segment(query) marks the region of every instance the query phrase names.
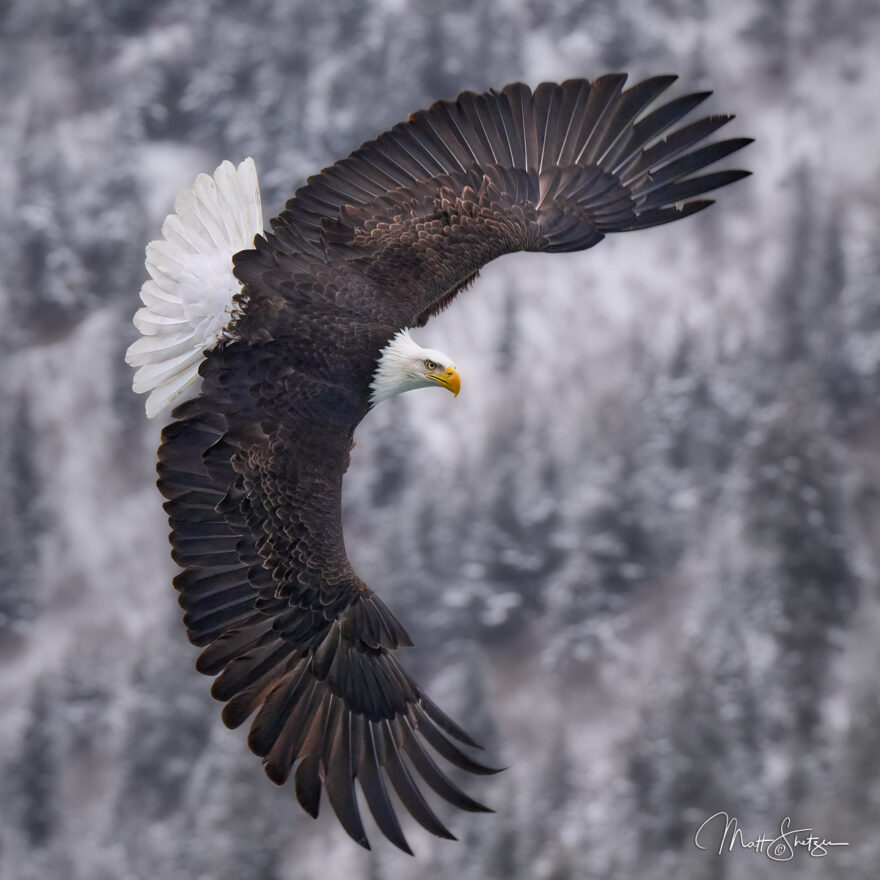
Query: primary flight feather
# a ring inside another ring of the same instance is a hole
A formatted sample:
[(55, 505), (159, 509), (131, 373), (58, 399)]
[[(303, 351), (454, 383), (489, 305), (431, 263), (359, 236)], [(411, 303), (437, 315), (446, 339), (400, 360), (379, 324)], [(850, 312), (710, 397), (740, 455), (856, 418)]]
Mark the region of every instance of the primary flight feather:
[(389, 792), (430, 832), (452, 838), (423, 795), (424, 785), (463, 810), (486, 810), (458, 787), (435, 762), (435, 754), (471, 773), (492, 773), (460, 748), (477, 745), (413, 681), (397, 660), (396, 650), (411, 643), (404, 626), (353, 571), (345, 554), (341, 523), (341, 489), (355, 429), (372, 406), (406, 389), (439, 386), (458, 394), (461, 378), (448, 355), (419, 346), (410, 333), (451, 301), (487, 261), (517, 250), (560, 252), (587, 249), (612, 232), (650, 227), (687, 216), (712, 204), (699, 196), (747, 175), (737, 169), (698, 173), (748, 143), (744, 137), (703, 143), (731, 117), (714, 115), (674, 128), (710, 94), (696, 92), (647, 110), (676, 77), (654, 77), (624, 91), (624, 74), (529, 88), (519, 83), (481, 95), (468, 92), (420, 112), (308, 181), (264, 232), (254, 163), (224, 164), (180, 195), (158, 241), (147, 246), (148, 281), (134, 322), (143, 335), (126, 353), (151, 418), (177, 400), (159, 450), (159, 484), (171, 522), (172, 555), (183, 570), (175, 579), (190, 640), (204, 648), (196, 667), (215, 678), (211, 693), (224, 703), (223, 721), (234, 728), (255, 713), (248, 740), (272, 780), (281, 785), (294, 769), (295, 796), (309, 813), (317, 816), (322, 788), (348, 834), (368, 847), (355, 790), (356, 782), (381, 832), (408, 852)]

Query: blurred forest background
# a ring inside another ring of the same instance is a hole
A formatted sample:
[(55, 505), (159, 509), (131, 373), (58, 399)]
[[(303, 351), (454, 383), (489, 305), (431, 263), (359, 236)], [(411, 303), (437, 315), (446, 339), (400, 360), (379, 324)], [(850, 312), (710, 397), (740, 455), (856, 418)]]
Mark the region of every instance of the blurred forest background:
[[(637, 0), (633, 2), (354, 0), (5, 0), (0, 6), (0, 253), (0, 705), (0, 879), (30, 880), (405, 878), (781, 878), (876, 878), (880, 857), (880, 681), (880, 5), (874, 0)], [(497, 809), (496, 815), (446, 815), (458, 844), (407, 828), (417, 860), (396, 852), (373, 828), (374, 854), (353, 845), (328, 814), (314, 822), (266, 779), (242, 732), (224, 729), (181, 626), (153, 463), (161, 425), (146, 422), (123, 359), (144, 274), (143, 252), (180, 189), (224, 159), (256, 158), (268, 218), (306, 177), (434, 99), (512, 82), (596, 76), (611, 70), (682, 75), (672, 94), (712, 87), (709, 111), (739, 114), (725, 132), (758, 138), (736, 161), (755, 176), (718, 194), (719, 204), (695, 219), (607, 240), (592, 252), (563, 256), (515, 255), (488, 266), (478, 284), (416, 338), (455, 357), (465, 382), (459, 399), (424, 391), (384, 404), (363, 423), (345, 490), (347, 545), (356, 568), (402, 618), (417, 641), (402, 659), (438, 702), (487, 745), (487, 761), (510, 769), (467, 787)], [(699, 823), (720, 809), (738, 817), (747, 839), (776, 832), (783, 817), (849, 846), (782, 865), (747, 852), (700, 852), (692, 841)]]

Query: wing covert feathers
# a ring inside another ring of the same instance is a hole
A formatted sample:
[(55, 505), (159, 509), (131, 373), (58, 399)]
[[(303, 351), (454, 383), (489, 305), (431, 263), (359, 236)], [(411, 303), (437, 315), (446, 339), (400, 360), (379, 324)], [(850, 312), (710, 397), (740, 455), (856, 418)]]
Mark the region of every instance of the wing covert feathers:
[[(215, 677), (211, 695), (226, 703), (221, 716), (228, 727), (238, 727), (253, 715), (248, 740), (251, 749), (262, 758), (268, 777), (280, 786), (294, 773), (294, 790), (303, 809), (317, 816), (322, 790), (345, 830), (360, 844), (369, 848), (355, 790), (358, 786), (378, 828), (399, 848), (411, 852), (401, 829), (390, 793), (425, 828), (439, 837), (454, 838), (429, 805), (421, 790), (425, 785), (443, 799), (466, 811), (488, 810), (455, 785), (432, 756), (432, 752), (460, 769), (477, 775), (495, 772), (470, 758), (460, 746), (477, 747), (473, 740), (431, 701), (397, 661), (394, 649), (410, 644), (407, 633), (381, 600), (358, 581), (344, 598), (335, 584), (333, 608), (295, 593), (281, 597), (247, 526), (235, 462), (235, 451), (220, 420), (205, 414), (204, 396), (175, 409), (177, 420), (165, 428), (159, 454), (159, 483), (172, 528), (173, 557), (185, 569), (175, 579), (190, 641), (203, 648), (196, 668)], [(205, 380), (207, 396), (215, 392), (211, 373)], [(300, 544), (296, 553), (308, 555), (308, 548)]]
[(144, 306), (136, 312), (133, 322), (142, 335), (126, 352), (126, 363), (137, 368), (132, 387), (136, 393), (150, 392), (145, 409), (150, 419), (187, 392), (198, 381), (198, 369), (206, 351), (217, 343), (236, 310), (235, 296), (242, 290), (232, 271), (232, 255), (253, 245), (254, 237), (263, 231), (260, 195), (254, 161), (248, 157), (237, 168), (225, 160), (212, 175), (199, 174), (191, 189), (180, 192), (175, 202), (175, 213), (167, 216), (162, 227), (163, 239), (149, 243), (146, 250), (146, 267), (151, 277), (140, 291)]

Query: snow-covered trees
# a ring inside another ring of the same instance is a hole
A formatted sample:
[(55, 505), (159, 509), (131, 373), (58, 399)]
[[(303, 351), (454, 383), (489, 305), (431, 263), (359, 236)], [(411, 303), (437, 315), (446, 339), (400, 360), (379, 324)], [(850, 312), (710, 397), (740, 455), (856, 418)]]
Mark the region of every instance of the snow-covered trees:
[(401, 659), (446, 709), (487, 745), (486, 762), (511, 766), (475, 791), (497, 815), (447, 817), (458, 845), (407, 828), (424, 878), (751, 877), (733, 861), (709, 860), (691, 842), (708, 812), (727, 808), (759, 831), (802, 809), (851, 848), (801, 866), (801, 876), (874, 876), (880, 775), (876, 748), (880, 518), (880, 176), (876, 106), (878, 14), (869, 0), (723, 4), (693, 0), (600, 4), (579, 2), (471, 3), (232, 2), (228, 0), (43, 4), (13, 0), (0, 13), (0, 80), (9, 88), (0, 107), (0, 236), (5, 269), (0, 282), (0, 659), (0, 801), (0, 877), (114, 878), (129, 876), (273, 878), (413, 876), (414, 864), (384, 849), (368, 859), (330, 822), (313, 823), (265, 779), (242, 734), (224, 730), (179, 624), (151, 459), (156, 427), (143, 424), (122, 360), (142, 274), (143, 250), (180, 188), (224, 158), (256, 157), (270, 217), (307, 175), (437, 96), (514, 81), (598, 75), (610, 64), (644, 74), (679, 70), (684, 88), (715, 88), (712, 109), (738, 112), (737, 133), (759, 136), (742, 159), (757, 175), (700, 217), (650, 232), (614, 237), (592, 252), (544, 260), (523, 255), (488, 266), (474, 288), (418, 334), (468, 366), (459, 400), (426, 396), (386, 403), (362, 425), (346, 485), (346, 538), (355, 566), (406, 623), (418, 645)]

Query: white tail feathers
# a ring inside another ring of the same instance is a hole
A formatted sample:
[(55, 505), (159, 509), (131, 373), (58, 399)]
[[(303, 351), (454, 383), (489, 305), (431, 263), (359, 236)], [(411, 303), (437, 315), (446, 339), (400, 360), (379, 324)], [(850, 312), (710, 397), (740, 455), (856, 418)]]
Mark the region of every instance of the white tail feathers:
[(200, 174), (191, 189), (180, 192), (175, 202), (175, 213), (166, 217), (162, 227), (163, 240), (150, 242), (146, 250), (146, 267), (152, 279), (144, 283), (140, 295), (144, 305), (134, 316), (134, 325), (144, 335), (128, 348), (125, 359), (128, 364), (137, 368), (132, 387), (136, 393), (151, 392), (146, 402), (146, 414), (150, 419), (197, 386), (199, 367), (205, 352), (217, 344), (234, 315), (237, 305), (233, 299), (242, 287), (233, 274), (232, 256), (239, 251), (253, 247), (254, 237), (263, 231), (260, 194), (254, 161), (247, 157), (237, 168), (225, 160), (212, 175)]

